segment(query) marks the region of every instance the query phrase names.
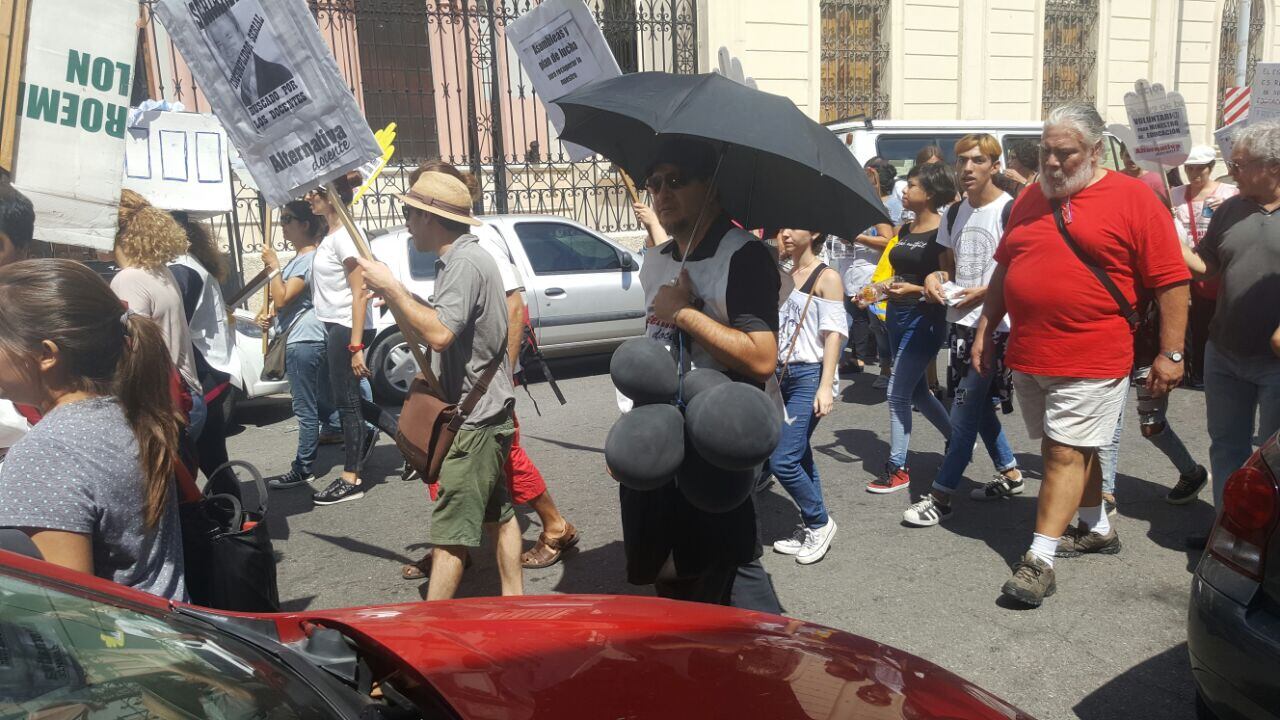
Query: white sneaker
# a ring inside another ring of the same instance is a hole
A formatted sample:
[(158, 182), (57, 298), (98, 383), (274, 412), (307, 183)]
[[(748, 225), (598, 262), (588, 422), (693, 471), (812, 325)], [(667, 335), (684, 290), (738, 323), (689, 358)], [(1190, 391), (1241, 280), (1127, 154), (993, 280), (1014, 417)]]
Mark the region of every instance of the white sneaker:
[(800, 552), (808, 532), (804, 526), (800, 524), (790, 538), (775, 541), (772, 546), (775, 553), (794, 556)]
[(916, 527), (927, 527), (936, 525), (952, 516), (953, 510), (949, 505), (945, 505), (936, 501), (931, 494), (926, 494), (922, 499), (908, 507), (903, 514), (903, 521), (909, 525)]
[(837, 528), (835, 521), (829, 518), (828, 523), (820, 529), (806, 529), (806, 536), (802, 546), (796, 557), (796, 562), (800, 564), (809, 564), (816, 563), (824, 557), (836, 532)]

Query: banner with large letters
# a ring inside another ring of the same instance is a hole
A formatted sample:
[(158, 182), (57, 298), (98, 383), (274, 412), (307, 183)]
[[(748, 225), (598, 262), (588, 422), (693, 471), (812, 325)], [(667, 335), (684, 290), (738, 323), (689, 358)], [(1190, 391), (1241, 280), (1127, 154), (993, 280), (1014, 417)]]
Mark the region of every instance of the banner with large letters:
[(279, 206), (320, 185), (374, 160), (382, 153), (323, 38), (305, 0), (157, 0), (155, 11), (176, 45), (268, 203)]
[(36, 211), (35, 237), (39, 240), (109, 250), (113, 247), (124, 159), (125, 136), (136, 53), (138, 6), (136, 0), (60, 0), (56, 2), (31, 2), (25, 63), (17, 100), (17, 142), (13, 170), (13, 184), (30, 198)]

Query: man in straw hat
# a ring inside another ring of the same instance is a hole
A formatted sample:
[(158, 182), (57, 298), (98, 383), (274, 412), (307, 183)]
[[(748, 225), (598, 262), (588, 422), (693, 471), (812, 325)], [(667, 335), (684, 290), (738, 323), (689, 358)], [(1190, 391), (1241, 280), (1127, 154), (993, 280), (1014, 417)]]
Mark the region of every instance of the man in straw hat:
[(515, 431), (512, 416), (514, 394), (504, 348), (508, 329), (507, 308), (500, 272), (492, 257), (468, 229), (481, 224), (470, 212), (471, 197), (465, 183), (442, 172), (424, 172), (401, 199), (404, 203), (407, 226), (418, 251), (438, 253), (433, 296), (426, 303), (413, 296), (382, 263), (360, 260), (367, 285), (394, 306), (432, 349), (432, 367), (439, 377), (447, 400), (458, 403), (470, 392), (493, 361), (499, 363), (489, 385), (454, 440), (453, 449), (440, 470), (440, 494), (432, 514), (430, 540), (434, 546), (427, 600), (449, 599), (455, 594), (462, 575), (467, 548), (480, 546), (482, 525), (496, 535), (496, 553), (503, 595), (522, 594), (521, 539), (503, 475)]

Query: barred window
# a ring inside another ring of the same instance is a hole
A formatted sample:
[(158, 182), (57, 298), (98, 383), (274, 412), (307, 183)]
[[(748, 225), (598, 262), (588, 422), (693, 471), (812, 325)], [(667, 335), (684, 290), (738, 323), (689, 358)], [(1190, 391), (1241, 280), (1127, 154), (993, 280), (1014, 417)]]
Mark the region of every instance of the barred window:
[(831, 122), (861, 114), (868, 118), (885, 118), (889, 112), (888, 73), (889, 0), (821, 0), (821, 86), (820, 121)]
[[(1227, 88), (1237, 85), (1236, 78), (1236, 66), (1239, 47), (1237, 37), (1240, 21), (1240, 5), (1245, 0), (1227, 0), (1224, 7), (1221, 27), (1219, 59), (1218, 57), (1217, 125), (1222, 126), (1222, 111)], [(1251, 0), (1245, 84), (1252, 84), (1255, 68), (1260, 59), (1263, 33), (1265, 26), (1265, 11), (1267, 3), (1262, 0)]]
[(1043, 64), (1043, 111), (1046, 115), (1053, 107), (1072, 102), (1096, 103), (1094, 76), (1097, 54), (1097, 27), (1099, 23), (1098, 0), (1046, 0)]

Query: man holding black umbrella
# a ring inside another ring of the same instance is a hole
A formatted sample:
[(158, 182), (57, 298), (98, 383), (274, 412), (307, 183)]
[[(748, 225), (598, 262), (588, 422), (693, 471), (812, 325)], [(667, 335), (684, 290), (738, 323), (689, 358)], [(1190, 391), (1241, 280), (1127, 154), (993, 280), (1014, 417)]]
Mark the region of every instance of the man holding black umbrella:
[[(732, 379), (762, 387), (774, 371), (777, 354), (777, 304), (781, 278), (770, 250), (753, 236), (732, 223), (712, 189), (718, 156), (709, 144), (687, 139), (674, 139), (663, 144), (655, 154), (646, 185), (653, 196), (657, 218), (673, 239), (649, 251), (640, 278), (647, 298), (647, 335), (683, 353), (691, 366), (721, 370)], [(750, 498), (728, 513), (709, 513), (694, 508), (674, 486), (643, 492), (620, 488), (629, 581), (638, 584), (654, 583), (660, 596), (780, 613), (781, 608), (770, 580), (760, 564), (754, 505)]]

